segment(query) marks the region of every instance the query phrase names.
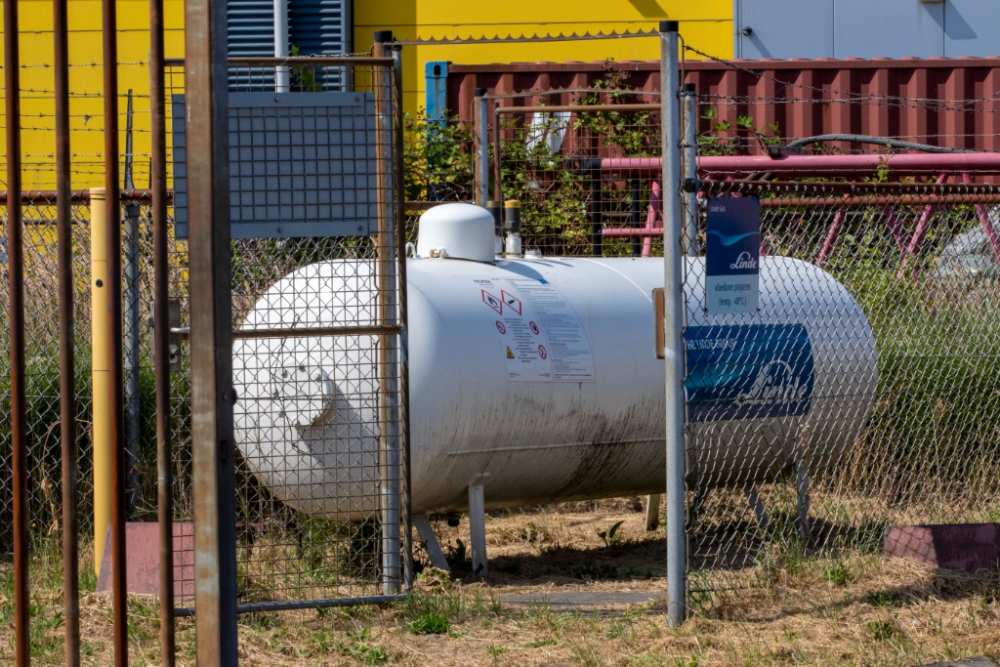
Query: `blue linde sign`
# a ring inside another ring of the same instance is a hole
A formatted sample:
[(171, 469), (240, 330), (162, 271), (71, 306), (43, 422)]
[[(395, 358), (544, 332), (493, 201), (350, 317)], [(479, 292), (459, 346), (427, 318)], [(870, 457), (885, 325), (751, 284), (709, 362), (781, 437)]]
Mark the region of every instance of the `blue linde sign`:
[(704, 326), (688, 327), (683, 335), (687, 354), (686, 398), (689, 422), (703, 422), (800, 416), (808, 413), (814, 385), (814, 364), (810, 338), (806, 326), (799, 324), (776, 325)]
[(714, 198), (709, 201), (707, 219), (706, 266), (706, 308), (709, 314), (719, 314), (753, 312), (757, 311), (759, 300), (760, 204), (758, 198)]

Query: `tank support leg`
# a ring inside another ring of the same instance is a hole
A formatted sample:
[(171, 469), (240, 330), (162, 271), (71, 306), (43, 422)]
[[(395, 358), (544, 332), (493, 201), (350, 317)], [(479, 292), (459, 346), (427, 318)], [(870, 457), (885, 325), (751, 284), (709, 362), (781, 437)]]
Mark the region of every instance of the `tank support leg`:
[(810, 489), (808, 473), (808, 466), (804, 458), (799, 457), (796, 462), (796, 482), (797, 504), (797, 523), (800, 540), (808, 541), (809, 537), (809, 500)]
[(746, 487), (745, 491), (748, 504), (754, 513), (757, 523), (761, 530), (766, 530), (769, 524), (769, 516), (756, 486), (751, 484)]
[(438, 569), (446, 571), (450, 571), (450, 567), (444, 555), (431, 523), (426, 515), (414, 516), (413, 523), (417, 529), (422, 545), (426, 550), (431, 562), (432, 566)]
[(476, 576), (486, 576), (488, 572), (486, 550), (486, 538), (484, 492), (481, 480), (476, 480), (468, 486), (469, 502), (469, 519), (471, 550), (471, 556), (473, 572)]
[(647, 531), (655, 531), (659, 525), (660, 513), (660, 504), (661, 494), (651, 494), (646, 497), (645, 516), (645, 525)]

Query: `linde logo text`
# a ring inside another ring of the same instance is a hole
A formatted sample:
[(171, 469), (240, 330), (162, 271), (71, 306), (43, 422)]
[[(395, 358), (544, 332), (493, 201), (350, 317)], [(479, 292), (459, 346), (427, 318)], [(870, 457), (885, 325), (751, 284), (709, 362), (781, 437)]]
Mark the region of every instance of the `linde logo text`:
[(744, 251), (737, 257), (735, 262), (731, 263), (729, 268), (732, 270), (753, 270), (757, 269), (757, 261), (751, 256), (749, 252)]

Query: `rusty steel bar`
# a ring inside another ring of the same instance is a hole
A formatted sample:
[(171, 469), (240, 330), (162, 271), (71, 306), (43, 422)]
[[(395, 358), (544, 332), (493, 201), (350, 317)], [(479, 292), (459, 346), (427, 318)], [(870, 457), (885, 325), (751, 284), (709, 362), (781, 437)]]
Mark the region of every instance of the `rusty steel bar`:
[[(392, 67), (392, 60), (391, 56), (357, 57), (317, 56), (302, 56), (294, 57), (230, 57), (227, 61), (228, 67), (274, 67), (286, 65), (293, 66), (326, 67), (351, 65), (355, 66)], [(172, 58), (171, 65), (175, 62)], [(183, 64), (183, 60), (178, 64)]]
[(117, 53), (117, 17), (115, 0), (102, 0), (103, 79), (104, 107), (104, 131), (108, 282), (108, 335), (111, 342), (109, 375), (110, 393), (110, 431), (112, 498), (111, 534), (112, 540), (112, 595), (114, 663), (116, 667), (126, 667), (128, 662), (127, 599), (125, 525), (126, 468), (124, 440), (123, 352), (121, 343), (123, 336), (121, 226), (119, 165)]
[[(401, 326), (391, 325), (372, 325), (368, 326), (340, 326), (318, 327), (296, 327), (249, 329), (233, 329), (232, 334), (233, 339), (295, 338), (326, 336), (388, 335), (394, 336), (401, 334), (403, 330)], [(168, 333), (184, 337), (190, 335), (190, 327), (175, 327), (169, 329)]]
[(1000, 191), (994, 186), (963, 184), (884, 182), (880, 183), (868, 182), (831, 181), (811, 182), (751, 180), (749, 181), (702, 181), (700, 192), (708, 196), (753, 191), (766, 193), (787, 190), (788, 196), (824, 196), (829, 193), (844, 193), (861, 195), (870, 193), (893, 194), (913, 193), (918, 194), (987, 194)]
[[(404, 589), (407, 594), (412, 590), (414, 578), (411, 506), (412, 491), (409, 406), (408, 308), (406, 261), (406, 211), (404, 206), (396, 205), (396, 212), (396, 253), (398, 265), (399, 295), (399, 322), (401, 329), (399, 337), (400, 355), (399, 371), (400, 375), (399, 391), (401, 456), (400, 483), (403, 535), (403, 577)], [(397, 45), (393, 47), (393, 87), (395, 182), (395, 197), (397, 202), (405, 202), (405, 152), (402, 63), (402, 47)]]
[(59, 337), (60, 351), (60, 417), (62, 488), (62, 519), (65, 661), (66, 667), (78, 667), (80, 663), (78, 523), (78, 458), (75, 390), (74, 301), (73, 251), (71, 198), (70, 97), (68, 62), (68, 15), (67, 0), (53, 0), (53, 12), (56, 186)]
[(499, 113), (506, 115), (523, 115), (535, 113), (564, 112), (584, 113), (593, 112), (624, 112), (647, 111), (660, 111), (661, 104), (596, 104), (594, 105), (567, 105), (520, 107), (500, 107)]
[(159, 543), (160, 667), (173, 667), (175, 662), (174, 587), (173, 554), (173, 496), (169, 343), (169, 249), (167, 207), (167, 176), (165, 107), (166, 91), (164, 65), (164, 0), (150, 0), (150, 92), (151, 172), (153, 244), (153, 318), (154, 324), (153, 349), (155, 380), (157, 470), (157, 502)]
[[(59, 190), (30, 190), (21, 192), (21, 204), (50, 204), (56, 201), (59, 194)], [(132, 202), (151, 202), (153, 195), (153, 190), (147, 189), (120, 189), (119, 194), (119, 203)], [(72, 203), (90, 202), (90, 189), (85, 190), (70, 190), (68, 200)], [(7, 203), (8, 193), (3, 190), (0, 194), (0, 203)], [(173, 198), (173, 190), (169, 189), (166, 193), (167, 201), (171, 202)], [(422, 202), (414, 202), (419, 204)]]
[(500, 108), (499, 104), (494, 104), (494, 174), (495, 178), (493, 199), (499, 202), (503, 201), (501, 160), (502, 146), (501, 138), (502, 134), (500, 120)]
[(221, 0), (187, 0), (185, 4), (185, 74), (188, 145), (199, 146), (199, 159), (188, 161), (189, 258), (192, 466), (196, 627), (195, 640), (196, 664), (214, 667), (235, 667), (238, 660), (234, 420), (233, 409), (235, 400), (232, 370), (231, 244), (230, 239), (228, 168), (228, 91), (226, 3)]
[[(8, 306), (9, 311), (11, 423), (14, 565), (14, 590), (15, 662), (18, 667), (28, 667), (30, 660), (29, 540), (28, 475), (25, 375), (24, 267), (21, 206), (7, 206), (7, 237), (9, 288)], [(6, 132), (8, 201), (14, 200), (21, 192), (21, 141), (19, 33), (17, 0), (3, 0), (4, 27)]]

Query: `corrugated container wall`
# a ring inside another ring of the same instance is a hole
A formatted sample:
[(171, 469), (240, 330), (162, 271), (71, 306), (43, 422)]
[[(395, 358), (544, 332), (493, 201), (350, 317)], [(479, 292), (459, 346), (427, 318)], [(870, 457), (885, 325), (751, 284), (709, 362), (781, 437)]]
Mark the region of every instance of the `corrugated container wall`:
[[(701, 119), (701, 132), (723, 119), (735, 124), (738, 116), (751, 116), (758, 128), (767, 123), (776, 124), (782, 137), (797, 138), (830, 133), (868, 134), (909, 140), (953, 148), (1000, 151), (1000, 57), (951, 59), (795, 60), (734, 61), (732, 65), (711, 61), (685, 62), (683, 80), (696, 85), (701, 107), (699, 116), (710, 106), (718, 110), (718, 120)], [(612, 69), (628, 72), (627, 87), (641, 91), (659, 91), (659, 62), (525, 63), (482, 65), (449, 64), (445, 106), (464, 119), (471, 120), (474, 88), (483, 87), (491, 94), (589, 87)], [(572, 92), (503, 99), (501, 105), (520, 106), (571, 104), (580, 96)], [(639, 96), (635, 102), (655, 102), (659, 96)]]

